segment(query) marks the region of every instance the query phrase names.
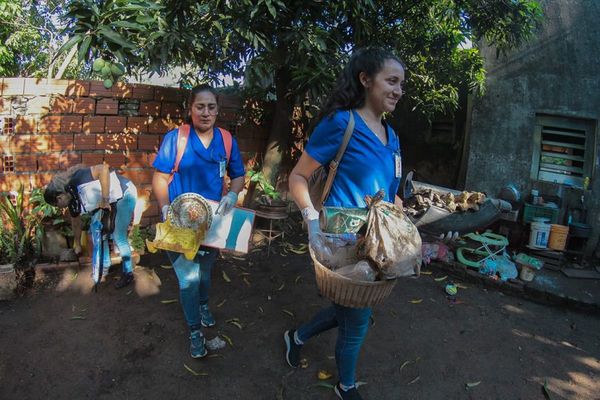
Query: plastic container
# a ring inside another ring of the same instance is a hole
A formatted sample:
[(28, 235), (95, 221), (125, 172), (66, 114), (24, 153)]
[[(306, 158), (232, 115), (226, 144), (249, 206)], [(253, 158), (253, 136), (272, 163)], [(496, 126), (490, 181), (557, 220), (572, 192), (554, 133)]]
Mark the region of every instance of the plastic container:
[(524, 206), (523, 215), (523, 222), (528, 223), (533, 222), (535, 219), (540, 217), (549, 219), (551, 224), (556, 224), (558, 221), (559, 212), (559, 208), (541, 206), (537, 205), (527, 204), (527, 202)]
[(566, 246), (567, 238), (569, 231), (569, 227), (567, 226), (552, 224), (551, 226), (550, 235), (548, 241), (548, 248), (559, 251), (563, 251)]
[(520, 279), (527, 282), (531, 282), (534, 279), (536, 270), (533, 268), (529, 266), (524, 264), (520, 264), (521, 268), (520, 275), (519, 274)]
[(335, 272), (352, 280), (367, 281), (371, 282), (375, 281), (376, 277), (376, 272), (374, 271), (366, 260), (362, 260), (355, 264), (351, 264), (335, 270)]
[(529, 243), (529, 247), (540, 248), (547, 248), (551, 225), (542, 221), (531, 222), (531, 229)]

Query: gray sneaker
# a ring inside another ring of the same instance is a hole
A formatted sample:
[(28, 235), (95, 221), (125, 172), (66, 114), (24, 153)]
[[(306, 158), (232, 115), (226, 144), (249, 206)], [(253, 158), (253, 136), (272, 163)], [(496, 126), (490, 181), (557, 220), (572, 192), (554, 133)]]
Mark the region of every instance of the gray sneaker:
[(190, 352), (192, 358), (201, 358), (207, 355), (207, 350), (205, 344), (205, 338), (200, 330), (195, 330), (190, 333)]
[(203, 327), (211, 327), (215, 325), (216, 323), (214, 316), (212, 314), (209, 309), (208, 304), (202, 304), (204, 305), (200, 305), (200, 309), (201, 323)]

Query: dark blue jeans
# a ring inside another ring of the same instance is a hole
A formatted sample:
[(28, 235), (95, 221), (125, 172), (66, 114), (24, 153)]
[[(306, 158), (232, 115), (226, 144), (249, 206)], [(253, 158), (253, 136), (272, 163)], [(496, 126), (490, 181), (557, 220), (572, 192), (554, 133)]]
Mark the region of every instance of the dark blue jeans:
[(312, 337), (331, 328), (338, 327), (338, 334), (336, 345), (335, 354), (339, 377), (340, 382), (345, 386), (353, 386), (355, 383), (355, 376), (356, 366), (361, 346), (368, 330), (370, 316), (372, 312), (372, 308), (351, 308), (332, 303), (332, 306), (325, 308), (320, 311), (307, 323), (299, 327), (297, 331), (300, 341), (305, 342)]
[(211, 283), (211, 271), (219, 251), (213, 248), (201, 247), (193, 261), (187, 260), (183, 254), (171, 252), (167, 253), (176, 273), (178, 280), (180, 292), (180, 299), (185, 317), (190, 330), (197, 330), (201, 328), (200, 305), (208, 304), (208, 294)]

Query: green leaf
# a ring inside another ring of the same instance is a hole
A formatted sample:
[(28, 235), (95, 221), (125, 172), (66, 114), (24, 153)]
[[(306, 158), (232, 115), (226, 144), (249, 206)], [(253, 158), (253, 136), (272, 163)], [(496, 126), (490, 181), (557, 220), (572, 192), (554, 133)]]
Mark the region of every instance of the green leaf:
[(108, 40), (122, 47), (131, 49), (135, 49), (137, 47), (133, 43), (125, 39), (121, 35), (105, 26), (100, 27), (97, 31)]
[(78, 54), (78, 62), (82, 62), (85, 61), (92, 39), (92, 37), (88, 35), (84, 38), (79, 47)]

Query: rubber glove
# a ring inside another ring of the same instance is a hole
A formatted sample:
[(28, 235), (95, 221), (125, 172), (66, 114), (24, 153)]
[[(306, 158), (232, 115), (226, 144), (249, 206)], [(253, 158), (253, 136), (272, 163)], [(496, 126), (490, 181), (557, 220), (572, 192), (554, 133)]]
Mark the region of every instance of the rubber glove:
[(161, 210), (162, 220), (163, 222), (167, 220), (168, 211), (169, 209), (169, 205), (167, 204), (168, 205), (163, 205)]
[(216, 211), (217, 216), (218, 215), (225, 215), (230, 212), (237, 202), (238, 196), (238, 194), (234, 192), (230, 191), (224, 196), (223, 196)]
[(456, 241), (459, 237), (459, 232), (455, 231), (449, 231), (445, 234), (442, 233), (438, 238), (439, 239), (443, 241), (445, 243), (451, 243)]
[(319, 213), (312, 207), (307, 207), (301, 211), (308, 228), (309, 244), (315, 253), (319, 255), (321, 259), (326, 260), (332, 257), (332, 253), (331, 249), (328, 245), (328, 240), (325, 234), (321, 230), (319, 222)]

